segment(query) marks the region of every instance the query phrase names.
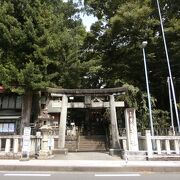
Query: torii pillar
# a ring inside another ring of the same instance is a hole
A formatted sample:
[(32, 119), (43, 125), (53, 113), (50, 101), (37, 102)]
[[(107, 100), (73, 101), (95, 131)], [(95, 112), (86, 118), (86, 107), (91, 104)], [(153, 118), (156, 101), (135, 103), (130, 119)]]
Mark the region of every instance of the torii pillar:
[(63, 95), (62, 98), (62, 106), (60, 118), (59, 133), (58, 146), (59, 150), (65, 153), (66, 155), (67, 151), (65, 148), (65, 141), (66, 129), (67, 113), (68, 103), (68, 99), (67, 95)]
[(117, 120), (116, 110), (115, 101), (114, 95), (110, 95), (110, 112), (111, 128), (111, 133), (112, 139), (110, 153), (112, 156), (115, 152), (116, 151), (120, 151), (119, 135)]

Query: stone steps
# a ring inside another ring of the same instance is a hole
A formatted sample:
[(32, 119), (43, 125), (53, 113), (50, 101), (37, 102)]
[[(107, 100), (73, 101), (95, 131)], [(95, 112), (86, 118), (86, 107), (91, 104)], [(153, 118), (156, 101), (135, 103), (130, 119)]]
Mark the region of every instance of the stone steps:
[(82, 151), (106, 151), (106, 141), (105, 136), (99, 135), (100, 136), (96, 135), (98, 136), (80, 136), (79, 143), (79, 149), (77, 150)]

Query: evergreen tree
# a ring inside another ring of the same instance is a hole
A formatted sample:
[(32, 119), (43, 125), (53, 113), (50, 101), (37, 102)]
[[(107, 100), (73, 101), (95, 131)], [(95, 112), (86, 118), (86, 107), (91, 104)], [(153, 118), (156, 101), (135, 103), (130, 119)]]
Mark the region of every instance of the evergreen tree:
[(85, 32), (80, 20), (75, 15), (77, 11), (72, 2), (66, 3), (62, 1), (24, 0), (1, 0), (0, 4), (0, 70), (1, 68), (0, 83), (11, 91), (25, 94), (24, 95), (24, 103), (22, 109), (22, 130), (24, 126), (29, 124), (30, 120), (33, 93), (48, 86), (74, 87), (78, 86), (80, 77), (79, 78), (80, 71), (79, 50), (78, 52), (79, 47), (82, 43)]
[[(167, 85), (166, 78), (167, 80), (168, 73), (160, 24), (156, 1), (148, 0), (121, 0), (115, 1), (85, 0), (86, 9), (88, 13), (92, 13), (99, 18), (99, 22), (95, 23), (91, 28), (90, 36), (91, 40), (90, 42), (94, 52), (96, 53), (93, 58), (99, 57), (98, 60), (101, 70), (97, 73), (100, 77), (101, 81), (108, 87), (121, 86), (126, 83), (127, 83), (139, 88), (143, 92), (147, 91), (146, 90), (144, 73), (143, 58), (141, 46), (142, 41), (147, 40), (149, 45), (146, 48), (147, 64), (149, 72), (149, 78), (151, 95), (157, 100), (155, 104), (157, 109), (167, 110), (169, 109)], [(160, 2), (163, 19), (170, 57), (173, 76), (177, 79), (179, 78), (179, 68), (180, 64), (179, 57), (179, 32), (180, 34), (179, 25), (179, 11), (180, 3), (175, 1), (164, 0)], [(158, 113), (156, 111), (156, 118)]]

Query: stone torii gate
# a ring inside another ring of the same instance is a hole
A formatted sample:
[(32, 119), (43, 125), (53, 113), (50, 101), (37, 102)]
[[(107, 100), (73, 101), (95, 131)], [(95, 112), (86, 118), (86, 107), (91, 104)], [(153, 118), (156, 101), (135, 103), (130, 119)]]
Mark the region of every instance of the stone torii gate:
[[(48, 88), (47, 87), (46, 92), (51, 93), (51, 96), (57, 97), (61, 97), (62, 99), (59, 104), (59, 108), (61, 108), (60, 123), (59, 128), (59, 132), (58, 147), (61, 152), (65, 151), (65, 134), (66, 130), (67, 112), (68, 108), (109, 108), (110, 110), (110, 121), (112, 140), (111, 149), (118, 150), (120, 149), (119, 139), (119, 135), (117, 122), (116, 107), (124, 107), (124, 102), (122, 101), (115, 101), (115, 96), (125, 92), (127, 91), (127, 89), (123, 87), (119, 87), (119, 88), (96, 89), (68, 89)], [(84, 102), (68, 102), (68, 97), (72, 97), (73, 96), (84, 96)], [(100, 101), (93, 101), (92, 97), (106, 97), (104, 96), (109, 96), (109, 100), (108, 102)]]

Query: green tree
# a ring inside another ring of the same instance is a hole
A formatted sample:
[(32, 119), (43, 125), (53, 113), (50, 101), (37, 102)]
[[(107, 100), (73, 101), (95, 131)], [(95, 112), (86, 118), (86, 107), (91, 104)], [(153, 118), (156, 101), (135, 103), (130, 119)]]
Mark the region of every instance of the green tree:
[[(139, 88), (142, 93), (146, 91), (144, 72), (143, 59), (141, 45), (142, 41), (146, 40), (148, 41), (148, 45), (146, 49), (147, 63), (149, 72), (150, 90), (152, 95), (156, 100), (156, 108), (162, 110), (168, 110), (168, 97), (167, 84), (166, 80), (168, 75), (161, 30), (159, 21), (159, 17), (157, 8), (156, 1), (146, 0), (121, 0), (115, 1), (85, 0), (87, 13), (92, 13), (99, 18), (98, 24), (100, 24), (99, 28), (94, 29), (94, 25), (93, 25), (90, 33), (94, 40), (91, 39), (93, 50), (101, 60), (98, 60), (101, 70), (98, 74), (104, 85), (108, 87), (121, 86), (126, 83), (127, 83)], [(179, 67), (180, 63), (179, 58), (179, 32), (180, 34), (179, 25), (179, 2), (164, 0), (160, 2), (164, 23), (171, 63), (173, 76), (179, 78)], [(94, 41), (96, 45), (93, 46)], [(167, 113), (163, 114), (167, 116)]]
[(74, 87), (78, 86), (80, 77), (80, 70), (79, 52), (78, 50), (82, 43), (84, 37), (86, 33), (79, 18), (75, 17), (76, 9), (72, 3), (65, 3), (62, 1), (54, 1), (28, 0), (1, 0), (0, 4), (0, 70), (1, 68), (0, 83), (2, 84), (11, 91), (25, 94), (24, 95), (24, 103), (22, 109), (22, 130), (24, 126), (29, 124), (30, 120), (32, 101), (33, 92), (37, 91), (48, 86)]

